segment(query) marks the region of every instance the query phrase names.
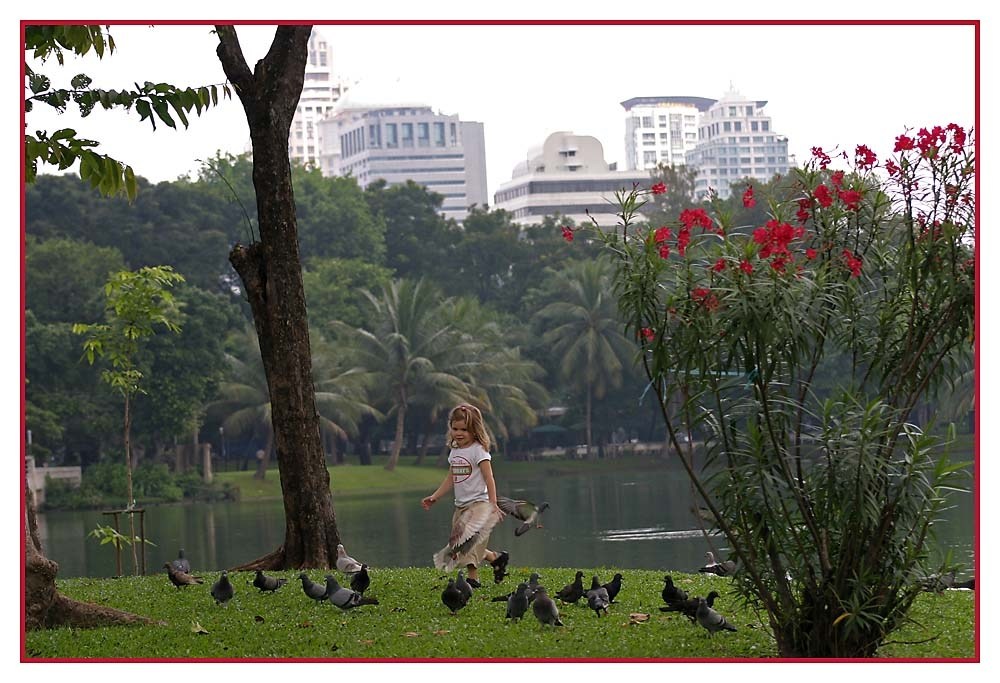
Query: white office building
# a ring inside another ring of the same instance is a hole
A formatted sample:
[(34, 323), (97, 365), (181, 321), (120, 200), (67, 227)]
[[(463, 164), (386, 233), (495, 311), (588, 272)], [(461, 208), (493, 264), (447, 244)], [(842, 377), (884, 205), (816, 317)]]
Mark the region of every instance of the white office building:
[(289, 134), (288, 151), (291, 160), (319, 167), (323, 144), (322, 135), (319, 122), (332, 113), (335, 105), (348, 88), (334, 72), (330, 49), (326, 40), (314, 29), (310, 36), (308, 44), (308, 57), (305, 69), (303, 89), (292, 122)]
[(774, 132), (771, 119), (763, 110), (768, 101), (747, 99), (732, 88), (701, 115), (698, 128), (698, 143), (688, 155), (688, 165), (698, 169), (695, 192), (697, 198), (705, 198), (713, 188), (722, 199), (730, 196), (731, 183), (736, 183), (748, 178), (764, 182), (770, 180), (776, 175), (784, 175), (789, 171), (788, 138)]
[(691, 96), (658, 96), (654, 97), (635, 97), (620, 103), (625, 110), (625, 139), (626, 165), (629, 170), (644, 169), (654, 169), (661, 163), (667, 166), (690, 165), (688, 156), (698, 142), (698, 121), (700, 113), (707, 111), (716, 101), (711, 99)]
[(494, 194), (494, 207), (508, 211), (516, 222), (525, 225), (540, 224), (545, 216), (559, 214), (573, 219), (576, 225), (592, 225), (591, 216), (604, 228), (614, 227), (619, 221), (615, 192), (623, 190), (631, 190), (635, 182), (646, 188), (650, 183), (650, 172), (642, 170), (619, 171), (605, 161), (603, 145), (594, 137), (562, 131), (550, 134), (541, 145), (529, 150), (525, 160), (514, 167), (511, 180), (502, 184)]
[(435, 112), (426, 104), (411, 102), (382, 103), (360, 102), (349, 95), (338, 104), (332, 116), (321, 122), (320, 129), (324, 142), (321, 164), (323, 175), (353, 175), (363, 188), (381, 177), (391, 186), (411, 180), (444, 197), (442, 211), (445, 217), (463, 221), (471, 205), (485, 206), (487, 202), (484, 126), (481, 122), (461, 121), (458, 115)]

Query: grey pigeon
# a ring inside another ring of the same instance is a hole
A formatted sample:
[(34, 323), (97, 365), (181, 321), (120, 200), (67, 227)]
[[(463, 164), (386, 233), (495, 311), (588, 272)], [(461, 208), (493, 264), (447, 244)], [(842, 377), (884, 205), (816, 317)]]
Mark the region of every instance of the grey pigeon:
[(601, 585), (597, 576), (593, 576), (592, 581), (591, 588), (585, 593), (588, 607), (595, 611), (596, 615), (600, 618), (602, 610), (606, 615), (608, 606), (610, 602), (608, 591)]
[(921, 586), (924, 591), (940, 593), (949, 588), (953, 588), (955, 584), (955, 572), (951, 571), (945, 574), (933, 574), (924, 578), (921, 582)]
[(234, 596), (234, 588), (228, 578), (227, 570), (223, 570), (218, 580), (212, 586), (210, 591), (217, 604), (223, 604), (229, 601)]
[(447, 606), (453, 615), (467, 604), (467, 597), (459, 590), (455, 584), (455, 580), (449, 578), (448, 583), (441, 595), (442, 602)]
[(346, 574), (353, 574), (361, 570), (362, 563), (347, 555), (345, 548), (342, 544), (337, 544), (337, 551), (336, 568), (340, 571)]
[(497, 506), (504, 512), (523, 522), (514, 530), (515, 536), (521, 536), (533, 527), (542, 528), (539, 519), (541, 515), (549, 506), (549, 502), (544, 502), (537, 506), (533, 503), (523, 500), (516, 500), (500, 496), (497, 499)]
[(575, 603), (582, 597), (584, 592), (582, 580), (583, 572), (577, 571), (573, 582), (565, 586), (557, 593), (555, 597), (567, 603)]
[(191, 568), (188, 559), (186, 558), (184, 549), (180, 548), (178, 552), (178, 557), (170, 563), (175, 570), (188, 574), (191, 574)]
[(362, 564), (360, 569), (351, 579), (350, 586), (352, 590), (362, 594), (367, 590), (370, 585), (370, 577), (367, 571), (368, 566), (366, 564)]
[(363, 605), (379, 605), (377, 598), (367, 597), (356, 591), (346, 588), (341, 587), (335, 577), (330, 574), (326, 574), (326, 595), (328, 600), (337, 607), (343, 610), (348, 610)]
[(178, 588), (189, 585), (202, 584), (204, 579), (178, 570), (170, 563), (164, 563), (164, 567), (167, 571), (169, 579), (173, 585)]
[(698, 570), (701, 573), (708, 573), (720, 576), (730, 576), (735, 573), (736, 566), (734, 561), (727, 560), (721, 563), (717, 562), (712, 552), (709, 551), (705, 553), (708, 560), (707, 564)]
[(663, 579), (665, 584), (661, 592), (662, 599), (667, 605), (671, 605), (675, 603), (682, 602), (688, 599), (688, 595), (686, 591), (675, 586), (671, 576), (665, 575)]
[(621, 589), (623, 577), (621, 573), (616, 573), (611, 581), (602, 585), (607, 591), (609, 602), (613, 603)]
[(308, 597), (319, 603), (326, 600), (327, 596), (327, 591), (326, 586), (313, 582), (305, 572), (298, 574), (302, 584), (303, 591)]
[(562, 626), (564, 625), (559, 618), (559, 611), (554, 601), (548, 596), (545, 587), (539, 587), (536, 593), (532, 606), (533, 612), (537, 620), (543, 625), (548, 624), (555, 626)]
[(257, 587), (262, 592), (273, 592), (287, 583), (287, 579), (272, 577), (265, 575), (262, 570), (257, 569), (253, 582), (253, 586)]
[(710, 636), (714, 635), (714, 632), (721, 630), (736, 631), (736, 627), (729, 623), (724, 616), (710, 607), (707, 603), (706, 598), (698, 598), (698, 606), (696, 612), (696, 622), (708, 631)]
[(529, 602), (526, 594), (528, 586), (526, 582), (521, 582), (517, 587), (513, 594), (508, 599), (507, 604), (507, 608), (505, 617), (516, 621), (520, 620), (527, 611)]
[[(696, 615), (699, 603), (702, 598), (697, 597), (693, 597), (688, 599), (677, 601), (659, 609), (663, 612), (682, 612), (692, 623), (696, 623)], [(709, 608), (714, 607), (714, 601), (720, 595), (713, 590), (704, 598)]]
[(457, 577), (455, 584), (458, 590), (462, 592), (465, 598), (466, 602), (472, 598), (473, 592), (472, 586), (467, 581), (462, 570), (458, 570)]
[(533, 601), (540, 586), (539, 582), (540, 578), (539, 574), (537, 572), (533, 572), (529, 577), (527, 595), (529, 602)]

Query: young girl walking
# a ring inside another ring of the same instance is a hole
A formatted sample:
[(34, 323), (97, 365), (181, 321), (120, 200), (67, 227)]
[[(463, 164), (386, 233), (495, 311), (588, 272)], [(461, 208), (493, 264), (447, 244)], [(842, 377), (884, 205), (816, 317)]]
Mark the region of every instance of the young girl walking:
[(491, 466), (490, 441), (480, 409), (468, 404), (460, 404), (450, 411), (448, 422), (449, 426), (447, 440), (451, 448), (448, 459), (450, 470), (436, 490), (420, 502), (426, 511), (450, 490), (454, 488), (455, 506), (448, 545), (433, 555), (434, 564), (439, 570), (450, 571), (459, 566), (466, 565), (469, 585), (479, 588), (478, 566), (486, 559), (502, 577), (510, 556), (506, 551), (498, 553), (488, 549), (487, 545), (492, 528), (506, 516), (497, 505), (496, 487)]

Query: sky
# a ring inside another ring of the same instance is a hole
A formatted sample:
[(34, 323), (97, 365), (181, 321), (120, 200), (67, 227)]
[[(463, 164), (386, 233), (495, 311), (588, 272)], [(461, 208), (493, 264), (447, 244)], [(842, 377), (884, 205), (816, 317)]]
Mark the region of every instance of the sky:
[[(344, 76), (372, 87), (400, 82), (391, 92), (419, 90), (433, 108), (484, 123), (490, 196), (529, 148), (557, 129), (598, 137), (609, 161), (623, 161), (624, 111), (618, 103), (635, 96), (676, 94), (718, 98), (732, 84), (748, 98), (767, 100), (775, 131), (787, 136), (800, 163), (811, 147), (868, 145), (883, 157), (902, 129), (954, 122), (969, 126), (974, 113), (974, 58), (971, 28), (876, 26), (705, 27), (697, 26), (559, 27), (322, 27)], [(998, 4), (976, 0), (839, 0), (835, 3), (716, 1), (709, 3), (614, 3), (585, 0), (507, 0), (502, 4), (429, 0), (419, 3), (385, 0), (377, 4), (202, 2), (186, 0), (148, 5), (105, 0), (99, 5), (50, 0), (44, 3), (4, 3), (5, 68), (13, 81), (22, 58), (14, 54), (22, 18), (112, 22), (117, 17), (162, 20), (298, 20), (318, 24), (335, 13), (337, 18), (700, 19), (982, 19), (982, 120), (989, 134), (983, 138), (983, 159), (996, 159), (993, 127)], [(133, 165), (137, 173), (157, 183), (189, 173), (217, 150), (241, 153), (247, 146), (247, 124), (235, 100), (193, 121), (188, 131), (156, 130), (121, 115), (97, 112), (88, 120), (31, 118), (26, 129), (69, 126), (102, 142), (100, 150)], [(128, 86), (134, 81), (161, 80), (180, 85), (200, 85), (224, 80), (207, 26), (113, 29), (120, 51), (110, 59), (78, 63), (102, 87)], [(890, 673), (881, 665), (789, 666), (623, 665), (563, 665), (540, 668), (544, 674), (571, 675), (575, 683), (604, 679), (609, 672), (643, 677), (668, 673), (681, 679), (713, 673), (754, 681), (804, 673), (819, 681), (839, 680), (844, 675), (900, 675), (914, 681), (939, 680), (942, 673), (980, 681), (1000, 656), (989, 644), (996, 620), (982, 619), (982, 665), (943, 672), (942, 666), (893, 665)], [(85, 667), (92, 676), (138, 675), (151, 683), (197, 672), (259, 681), (279, 673), (276, 668), (217, 665), (207, 668), (93, 664)], [(4, 143), (8, 216), (20, 205), (21, 101), (8, 80)], [(18, 338), (6, 334), (0, 384), (6, 388), (0, 422), (6, 444), (16, 444), (20, 432)], [(9, 321), (21, 318), (21, 234), (11, 224), (3, 233), (2, 303)], [(506, 664), (407, 666), (407, 678), (438, 681), (460, 675), (538, 677), (539, 668)], [(3, 530), (6, 547), (16, 547), (23, 535), (15, 472), (9, 471)], [(982, 339), (993, 329), (995, 271), (980, 267)], [(987, 351), (981, 365), (983, 432), (990, 436), (988, 412), (1000, 378)], [(239, 29), (250, 64), (265, 53), (272, 30)], [(390, 665), (342, 664), (336, 674), (378, 679), (399, 671)], [(17, 622), (9, 617), (3, 670), (26, 667), (16, 664)], [(32, 680), (47, 681), (64, 677), (72, 665), (32, 666)], [(980, 566), (996, 567), (994, 545), (983, 542)], [(990, 495), (982, 497), (980, 514), (984, 521), (998, 516)], [(996, 613), (996, 592), (987, 590), (980, 605), (985, 615)], [(331, 673), (318, 665), (296, 664), (291, 673)], [(981, 240), (983, 264), (997, 251), (987, 235)], [(8, 614), (17, 610), (17, 591), (9, 590), (3, 597)], [(996, 214), (985, 191), (981, 225)], [(992, 187), (991, 162), (982, 164), (983, 188)], [(988, 456), (980, 470), (995, 485)]]
[[(969, 128), (974, 122), (974, 29), (970, 26), (717, 26), (640, 25), (618, 26), (344, 26), (316, 24), (331, 47), (334, 68), (365, 102), (422, 101), (437, 111), (484, 123), (489, 197), (510, 177), (513, 167), (552, 132), (566, 130), (599, 138), (607, 159), (624, 169), (625, 100), (638, 96), (689, 95), (719, 99), (731, 87), (751, 100), (766, 100), (774, 131), (789, 138), (790, 152), (804, 163), (812, 146), (852, 150), (862, 142), (881, 154), (889, 154), (894, 138), (906, 129), (954, 122)], [(97, 110), (82, 119), (72, 107), (62, 116), (43, 106), (29, 114), (28, 130), (73, 127), (82, 136), (101, 141), (101, 149), (155, 183), (193, 172), (217, 151), (239, 153), (249, 148), (248, 128), (241, 105), (236, 97), (192, 120), (188, 130), (152, 126), (125, 112)], [(187, 87), (225, 82), (211, 25), (145, 25), (111, 27), (118, 50), (106, 59), (72, 58), (60, 69), (53, 61), (37, 67), (64, 87), (78, 71), (93, 77), (95, 87), (122, 89), (147, 80)], [(274, 26), (244, 26), (237, 29), (249, 65), (264, 55), (274, 34)], [(171, 56), (177, 44), (186, 47), (183, 56)]]

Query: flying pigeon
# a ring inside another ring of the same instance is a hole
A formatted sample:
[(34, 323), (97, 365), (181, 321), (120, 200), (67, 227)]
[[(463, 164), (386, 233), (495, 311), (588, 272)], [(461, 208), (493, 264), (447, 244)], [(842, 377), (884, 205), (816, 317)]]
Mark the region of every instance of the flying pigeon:
[(178, 570), (170, 563), (164, 563), (164, 568), (166, 568), (170, 581), (178, 588), (189, 585), (202, 584), (204, 579)]
[[(537, 591), (532, 606), (533, 612), (537, 620), (542, 624), (550, 624), (554, 626), (562, 626), (564, 625), (559, 618), (559, 611), (554, 601), (548, 596), (545, 588), (540, 586)], [(578, 576), (582, 575), (581, 572)]]
[(606, 589), (608, 596), (609, 602), (613, 603), (615, 598), (621, 590), (623, 577), (621, 573), (616, 573), (611, 581), (602, 585), (602, 587)]
[(234, 588), (228, 578), (227, 570), (223, 570), (219, 578), (212, 586), (210, 591), (217, 604), (223, 604), (229, 601), (234, 596)]
[(708, 605), (706, 598), (698, 598), (698, 606), (696, 612), (696, 619), (698, 624), (708, 630), (710, 636), (714, 635), (714, 632), (721, 630), (736, 631), (736, 627), (729, 623), (724, 616), (717, 612)]
[[(694, 624), (696, 620), (696, 615), (699, 603), (702, 598), (697, 597), (693, 597), (685, 600), (675, 602), (659, 608), (661, 612), (681, 612)], [(713, 608), (715, 599), (720, 595), (714, 589), (704, 598), (709, 608)]]
[(342, 610), (346, 610), (363, 605), (378, 605), (379, 601), (375, 598), (363, 596), (361, 593), (350, 589), (341, 587), (335, 577), (331, 574), (326, 574), (326, 595), (328, 600), (333, 604)]
[(606, 615), (608, 606), (610, 602), (608, 591), (601, 585), (597, 576), (593, 576), (591, 587), (585, 594), (587, 599), (587, 604), (600, 618), (602, 610)]
[(453, 615), (467, 604), (467, 599), (465, 595), (455, 584), (455, 580), (449, 578), (448, 583), (441, 595), (442, 601), (449, 609)]
[(458, 589), (462, 593), (465, 598), (466, 602), (472, 598), (473, 592), (472, 587), (466, 579), (462, 570), (459, 570), (455, 584)]
[(347, 555), (345, 548), (342, 544), (337, 544), (337, 551), (336, 568), (340, 571), (346, 574), (353, 574), (360, 571), (362, 564), (353, 558)]
[(367, 571), (368, 566), (366, 564), (362, 564), (360, 569), (352, 578), (350, 584), (351, 589), (362, 594), (367, 590), (370, 584), (370, 577)]
[(304, 571), (298, 575), (301, 580), (304, 593), (310, 598), (319, 603), (325, 600), (327, 596), (327, 590), (325, 586), (312, 581)]
[(666, 575), (663, 578), (665, 585), (661, 592), (662, 599), (667, 605), (671, 605), (675, 603), (682, 602), (688, 599), (688, 595), (686, 591), (674, 586), (672, 576)]
[(519, 621), (527, 611), (529, 602), (526, 594), (528, 586), (526, 582), (520, 582), (513, 594), (507, 599), (507, 608), (505, 617), (514, 621)]
[(267, 576), (258, 568), (252, 585), (256, 587), (262, 592), (273, 592), (287, 583), (287, 579)]
[(583, 571), (577, 571), (573, 582), (565, 586), (557, 593), (555, 597), (567, 603), (576, 603), (584, 594), (582, 579)]
[(519, 537), (528, 531), (533, 527), (542, 528), (542, 526), (539, 522), (540, 516), (549, 506), (549, 502), (543, 502), (537, 506), (531, 502), (523, 500), (516, 500), (501, 496), (497, 498), (497, 504), (500, 509), (506, 513), (523, 522), (515, 529), (514, 534)]
[(701, 573), (709, 573), (721, 576), (729, 576), (735, 573), (736, 566), (734, 561), (728, 560), (721, 563), (717, 562), (712, 551), (707, 551), (706, 554), (708, 561), (706, 565), (698, 570)]
[(458, 557), (466, 553), (478, 544), (482, 539), (486, 538), (499, 520), (494, 507), (487, 505), (474, 507), (468, 512), (459, 516), (452, 528), (447, 545), (432, 556), (436, 568), (443, 571), (451, 571), (456, 567)]
[(191, 574), (191, 569), (190, 564), (185, 555), (184, 549), (180, 548), (178, 552), (178, 557), (170, 563), (175, 570), (188, 574)]

